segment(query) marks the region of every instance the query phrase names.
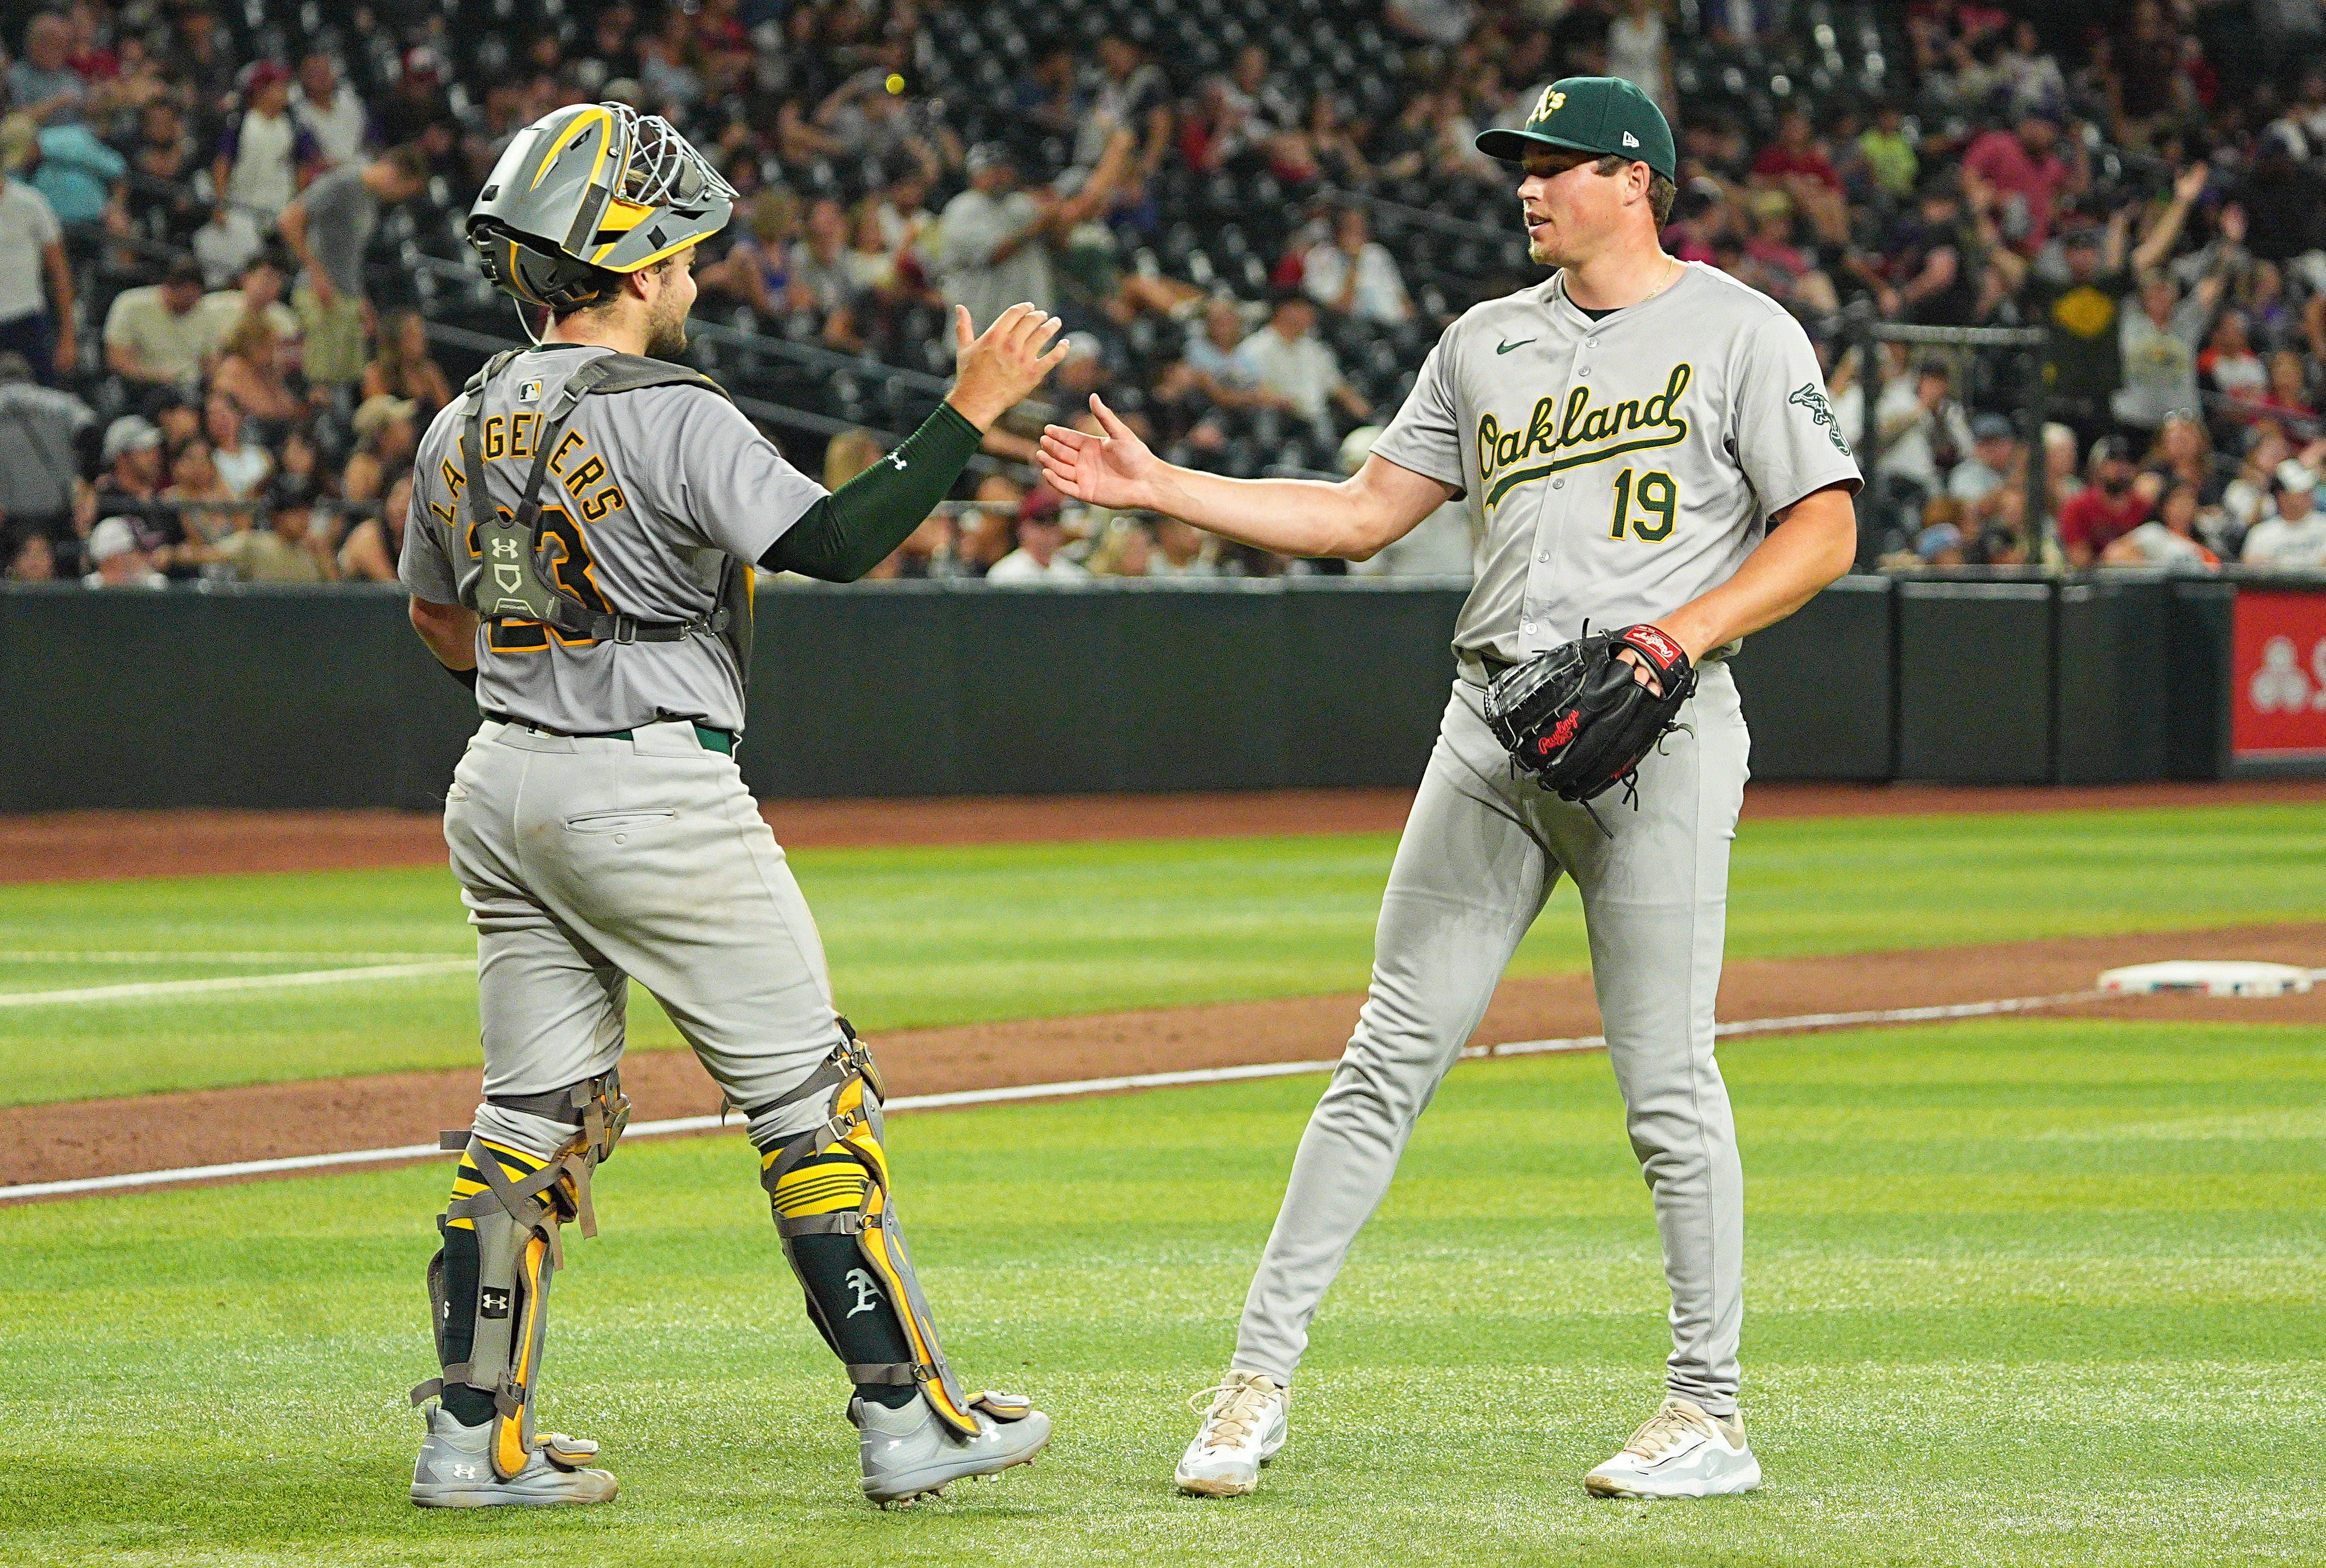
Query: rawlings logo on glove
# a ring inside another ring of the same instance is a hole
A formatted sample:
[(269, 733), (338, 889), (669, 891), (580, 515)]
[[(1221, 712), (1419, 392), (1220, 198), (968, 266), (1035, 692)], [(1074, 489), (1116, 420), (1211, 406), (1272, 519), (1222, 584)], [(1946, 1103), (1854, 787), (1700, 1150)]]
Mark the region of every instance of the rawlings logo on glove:
[[(1696, 672), (1683, 650), (1659, 628), (1642, 624), (1569, 642), (1508, 670), (1491, 683), (1484, 702), (1485, 719), (1521, 768), (1546, 789), (1570, 802), (1586, 803), (1618, 784), (1631, 784), (1642, 758), (1675, 727), (1678, 710), (1696, 691)], [(1654, 691), (1640, 680), (1638, 668), (1620, 655), (1629, 648), (1656, 680)]]

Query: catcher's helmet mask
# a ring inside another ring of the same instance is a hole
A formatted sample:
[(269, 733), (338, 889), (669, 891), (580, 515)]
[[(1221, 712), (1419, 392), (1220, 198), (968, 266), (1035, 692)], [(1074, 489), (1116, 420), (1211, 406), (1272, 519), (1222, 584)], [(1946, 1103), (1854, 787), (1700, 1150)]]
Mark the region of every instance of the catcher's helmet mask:
[(505, 150), (468, 217), (467, 234), (489, 280), (521, 302), (561, 313), (599, 301), (619, 287), (618, 276), (641, 271), (720, 231), (728, 222), (737, 193), (683, 135), (659, 116), (641, 116), (628, 104), (609, 102), (562, 107), (520, 131)]

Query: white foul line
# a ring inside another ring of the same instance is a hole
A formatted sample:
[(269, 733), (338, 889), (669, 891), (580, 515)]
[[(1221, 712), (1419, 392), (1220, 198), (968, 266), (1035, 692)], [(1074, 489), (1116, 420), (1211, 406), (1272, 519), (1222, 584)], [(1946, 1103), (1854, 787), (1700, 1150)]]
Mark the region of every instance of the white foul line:
[(453, 956), (443, 952), (259, 950), (247, 951), (210, 950), (15, 950), (0, 951), (0, 963), (80, 965), (99, 964), (187, 964), (301, 962), (322, 960), (369, 963), (420, 961)]
[(461, 958), (416, 962), (266, 975), (132, 983), (97, 987), (24, 992), (0, 992), (0, 1007), (107, 1002), (168, 997), (200, 997), (253, 990), (319, 986), (475, 971), (475, 960)]
[[(1241, 1065), (897, 1097), (885, 1102), (884, 1112), (900, 1112), (1225, 1082), (1330, 1072), (1339, 1064), (1335, 1059)], [(433, 1144), (246, 1161), (0, 1187), (0, 1202), (433, 1156), (443, 1152)], [(1744, 1035), (1871, 1024), (1912, 1023), (2029, 1011), (2099, 999), (2105, 993), (2089, 990), (2047, 996), (1959, 1004), (1735, 1021), (1715, 1025), (1719, 1035)], [(1590, 1051), (1605, 1048), (1604, 1035), (1465, 1047), (1465, 1059)], [(729, 1120), (723, 1116), (698, 1116), (634, 1123), (624, 1131), (627, 1138), (714, 1130)]]

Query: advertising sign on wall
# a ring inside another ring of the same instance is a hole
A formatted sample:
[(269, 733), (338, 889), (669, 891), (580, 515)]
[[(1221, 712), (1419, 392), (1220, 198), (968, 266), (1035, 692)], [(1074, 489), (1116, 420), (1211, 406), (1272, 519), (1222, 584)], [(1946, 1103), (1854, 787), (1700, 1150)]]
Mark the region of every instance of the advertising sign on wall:
[(2239, 761), (2326, 759), (2326, 592), (2244, 589), (2236, 595), (2233, 626), (2232, 754)]

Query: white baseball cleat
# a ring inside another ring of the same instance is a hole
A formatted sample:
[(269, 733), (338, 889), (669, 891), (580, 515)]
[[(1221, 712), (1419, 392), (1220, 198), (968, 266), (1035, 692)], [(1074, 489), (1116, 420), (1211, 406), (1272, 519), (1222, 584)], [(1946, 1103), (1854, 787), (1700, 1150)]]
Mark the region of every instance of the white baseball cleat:
[[(1242, 1495), (1256, 1490), (1260, 1469), (1283, 1446), (1289, 1436), (1289, 1390), (1285, 1385), (1264, 1374), (1231, 1370), (1223, 1383), (1193, 1396), (1189, 1407), (1202, 1411), (1205, 1421), (1175, 1471), (1175, 1483), (1183, 1493), (1217, 1497)], [(1212, 1395), (1207, 1408), (1198, 1402)]]
[(498, 1478), (489, 1460), (493, 1422), (469, 1428), (438, 1406), (427, 1409), (428, 1433), (417, 1459), (409, 1497), (416, 1506), (433, 1508), (586, 1505), (611, 1500), (619, 1490), (612, 1474), (587, 1463), (597, 1455), (597, 1443), (554, 1433), (537, 1438), (523, 1469), (507, 1481)]
[(1625, 1498), (1698, 1498), (1741, 1493), (1757, 1488), (1762, 1479), (1759, 1463), (1749, 1449), (1741, 1418), (1716, 1419), (1692, 1402), (1672, 1395), (1620, 1452), (1586, 1475), (1584, 1485), (1594, 1497)]

